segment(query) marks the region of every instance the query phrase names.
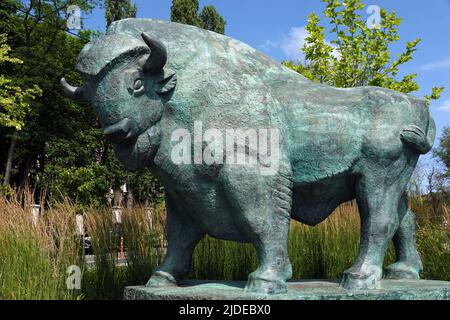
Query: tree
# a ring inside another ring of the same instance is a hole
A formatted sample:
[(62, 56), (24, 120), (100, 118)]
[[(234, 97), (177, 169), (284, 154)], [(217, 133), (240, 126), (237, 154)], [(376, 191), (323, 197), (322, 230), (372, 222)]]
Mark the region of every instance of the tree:
[[(320, 19), (316, 14), (310, 14), (306, 28), (308, 35), (302, 50), (305, 55), (305, 61), (297, 64), (291, 61), (284, 61), (284, 65), (300, 73), (311, 80), (331, 85), (337, 87), (378, 86), (395, 90), (405, 93), (415, 92), (420, 88), (415, 80), (417, 74), (409, 74), (398, 80), (399, 67), (411, 60), (421, 40), (417, 39), (407, 42), (405, 50), (393, 59), (389, 50), (390, 45), (399, 40), (398, 29), (401, 23), (401, 19), (397, 17), (395, 12), (389, 12), (381, 8), (380, 14), (381, 22), (369, 28), (365, 20), (358, 12), (366, 7), (361, 0), (322, 0), (326, 5), (324, 12), (332, 27), (330, 32), (334, 38), (330, 43), (325, 41), (325, 28), (319, 25)], [(427, 102), (431, 99), (438, 99), (444, 88), (434, 87), (430, 95), (425, 96)]]
[(201, 22), (198, 15), (199, 7), (199, 0), (173, 0), (171, 8), (171, 21), (195, 26), (201, 27)]
[(123, 19), (130, 18), (135, 18), (137, 13), (137, 7), (135, 4), (131, 5), (130, 0), (105, 0), (104, 6), (105, 10), (105, 14), (107, 22), (108, 27), (112, 22)]
[(220, 34), (224, 34), (225, 32), (225, 27), (226, 23), (222, 16), (216, 11), (215, 7), (210, 5), (211, 6), (205, 6), (202, 10), (199, 16), (201, 21), (202, 21), (202, 28), (208, 30), (213, 31)]
[[(441, 168), (436, 176), (434, 180), (435, 184), (435, 189), (443, 206), (447, 206), (447, 210), (443, 210), (442, 215), (444, 216), (444, 220), (448, 222), (449, 216), (449, 212), (448, 207), (450, 203), (450, 127), (446, 127), (443, 131), (442, 135), (439, 140), (439, 145), (434, 151), (434, 156), (438, 161)], [(433, 195), (430, 191), (430, 195), (433, 196)]]
[(443, 133), (440, 139), (439, 147), (434, 151), (434, 155), (446, 166), (447, 172), (447, 177), (450, 178), (450, 127), (446, 127), (445, 129), (444, 127)]
[[(24, 89), (14, 84), (12, 79), (8, 78), (4, 75), (0, 73), (0, 126), (14, 129), (13, 130), (13, 136), (16, 136), (18, 131), (22, 130), (25, 121), (25, 117), (30, 110), (30, 100), (34, 99), (42, 93), (41, 89), (36, 85), (28, 89)], [(12, 48), (7, 43), (7, 34), (0, 34), (0, 66), (7, 62), (14, 64), (21, 64), (24, 62), (19, 59), (10, 57), (8, 54)], [(8, 186), (11, 174), (12, 162), (16, 139), (12, 137), (12, 142), (9, 148), (3, 184)]]
[(66, 9), (69, 3), (78, 5), (83, 11), (89, 11), (95, 1), (80, 0), (76, 1), (24, 1), (9, 0), (0, 2), (0, 33), (7, 33), (13, 54), (23, 62), (19, 64), (9, 64), (2, 68), (2, 74), (14, 79), (18, 86), (32, 88), (38, 83), (43, 95), (36, 96), (26, 113), (21, 112), (19, 107), (13, 109), (23, 115), (20, 132), (12, 127), (2, 127), (0, 131), (0, 161), (11, 165), (10, 176), (5, 172), (6, 183), (21, 184), (30, 177), (35, 178), (38, 171), (44, 171), (47, 158), (45, 152), (50, 145), (53, 137), (57, 136), (61, 137), (77, 128), (75, 119), (89, 119), (85, 110), (63, 97), (59, 84), (59, 77), (67, 72), (74, 81), (79, 80), (73, 70), (73, 65), (80, 49), (89, 39), (88, 33), (82, 31), (78, 37), (71, 36), (66, 33), (67, 25)]
[(222, 34), (224, 34), (226, 22), (222, 16), (218, 13), (214, 6), (205, 6), (199, 14), (199, 0), (173, 0), (171, 8), (171, 21), (195, 26)]
[(146, 203), (149, 200), (153, 200), (153, 202), (158, 202), (162, 200), (164, 194), (164, 190), (162, 186), (153, 176), (148, 169), (144, 169), (138, 172), (131, 173), (128, 178), (128, 184), (132, 191), (133, 189), (133, 194), (134, 200), (142, 204)]
[[(9, 63), (1, 66), (1, 74), (14, 81), (11, 84), (21, 88), (32, 88), (37, 82), (42, 91), (42, 96), (36, 96), (23, 119), (21, 129), (13, 141), (14, 127), (0, 126), (0, 175), (4, 174), (3, 170), (8, 158), (11, 162), (11, 174), (10, 185), (21, 187), (27, 184), (32, 187), (46, 190), (50, 201), (59, 201), (66, 196), (74, 200), (81, 209), (90, 205), (102, 205), (106, 202), (105, 195), (114, 185), (118, 188), (127, 180), (137, 189), (135, 198), (140, 201), (148, 196), (153, 197), (158, 186), (153, 177), (147, 172), (131, 174), (117, 160), (92, 108), (87, 105), (75, 103), (63, 95), (58, 81), (63, 75), (72, 83), (81, 84), (82, 80), (74, 68), (79, 53), (83, 47), (95, 34), (88, 30), (81, 31), (75, 36), (66, 32), (66, 9), (68, 3), (79, 5), (82, 10), (89, 11), (97, 1), (27, 1), (5, 0), (0, 3), (0, 33), (8, 33), (12, 54), (22, 60), (23, 64)], [(15, 151), (12, 157), (7, 157), (11, 144)], [(149, 189), (145, 190), (143, 182), (138, 179), (148, 181)]]

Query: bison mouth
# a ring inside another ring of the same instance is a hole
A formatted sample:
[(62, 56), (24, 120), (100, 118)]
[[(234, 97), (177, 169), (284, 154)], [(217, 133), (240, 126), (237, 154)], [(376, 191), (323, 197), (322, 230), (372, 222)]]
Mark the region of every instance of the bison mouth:
[(137, 123), (133, 119), (126, 118), (104, 129), (104, 133), (109, 141), (110, 141), (114, 144), (121, 145), (127, 145), (132, 143), (136, 141), (136, 140), (139, 135), (139, 131)]

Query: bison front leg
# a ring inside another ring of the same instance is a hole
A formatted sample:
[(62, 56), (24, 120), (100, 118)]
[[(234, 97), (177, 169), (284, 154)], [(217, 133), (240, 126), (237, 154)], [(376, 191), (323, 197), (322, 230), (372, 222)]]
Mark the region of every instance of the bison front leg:
[(250, 274), (245, 288), (246, 292), (277, 294), (287, 292), (286, 282), (292, 275), (292, 270), (287, 251), (288, 237), (292, 196), (292, 182), (289, 175), (261, 176), (258, 167), (229, 165), (223, 168), (222, 175), (224, 189), (233, 212), (234, 218), (237, 226), (247, 239), (255, 245), (259, 259), (259, 266), (256, 271)]
[(190, 271), (192, 255), (196, 245), (203, 237), (205, 233), (186, 212), (179, 208), (174, 198), (166, 193), (167, 225), (167, 238), (168, 244), (167, 253), (161, 265), (156, 270), (148, 282), (146, 286), (172, 286), (176, 285), (178, 281), (184, 278)]

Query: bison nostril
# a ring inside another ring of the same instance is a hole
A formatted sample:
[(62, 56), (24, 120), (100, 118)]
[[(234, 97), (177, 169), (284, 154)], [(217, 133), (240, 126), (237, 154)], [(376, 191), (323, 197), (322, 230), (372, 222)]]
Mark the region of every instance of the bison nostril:
[(119, 122), (106, 128), (103, 132), (112, 143), (120, 144), (123, 143), (128, 142), (138, 134), (138, 130), (136, 122), (128, 118), (125, 118)]

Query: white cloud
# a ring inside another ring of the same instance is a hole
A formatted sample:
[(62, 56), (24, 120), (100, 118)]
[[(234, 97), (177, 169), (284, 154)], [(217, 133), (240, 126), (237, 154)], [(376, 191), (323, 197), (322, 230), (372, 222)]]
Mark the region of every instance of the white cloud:
[[(276, 48), (281, 49), (285, 56), (289, 60), (297, 60), (304, 61), (304, 55), (302, 49), (309, 34), (304, 27), (292, 27), (287, 34), (283, 35), (279, 40), (275, 41), (267, 40), (262, 47), (266, 48)], [(332, 52), (334, 56), (339, 58), (339, 54), (336, 49)], [(326, 41), (327, 45), (331, 45), (330, 43)], [(331, 46), (335, 47), (334, 45)]]
[(443, 104), (437, 108), (437, 110), (442, 111), (450, 112), (450, 99), (446, 100), (445, 100)]
[(420, 69), (425, 71), (429, 71), (437, 69), (446, 68), (450, 67), (450, 59), (447, 59), (443, 60), (437, 61), (427, 64), (421, 66)]
[(305, 27), (295, 27), (290, 29), (287, 35), (284, 35), (280, 41), (279, 46), (288, 59), (299, 60), (304, 60), (304, 55), (301, 49), (302, 49), (305, 43), (305, 39), (309, 36), (308, 32), (305, 29)]

